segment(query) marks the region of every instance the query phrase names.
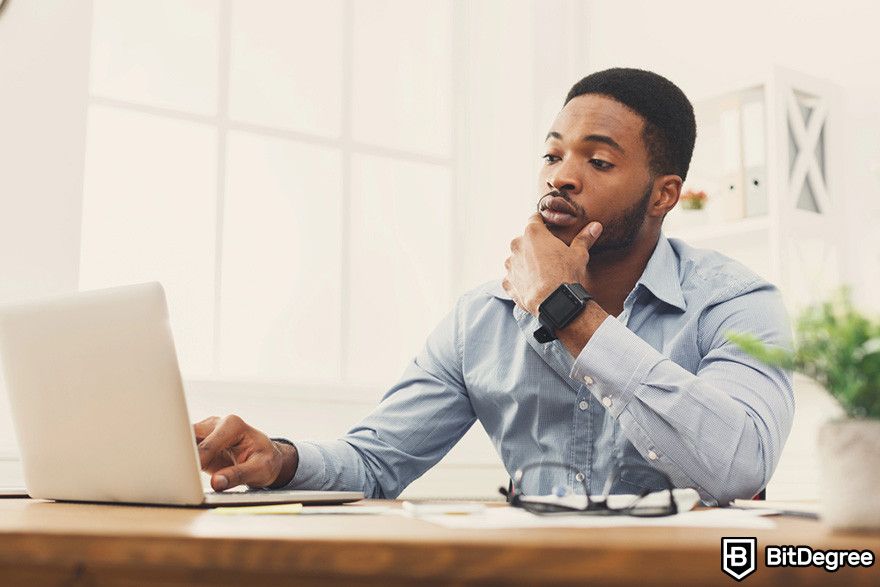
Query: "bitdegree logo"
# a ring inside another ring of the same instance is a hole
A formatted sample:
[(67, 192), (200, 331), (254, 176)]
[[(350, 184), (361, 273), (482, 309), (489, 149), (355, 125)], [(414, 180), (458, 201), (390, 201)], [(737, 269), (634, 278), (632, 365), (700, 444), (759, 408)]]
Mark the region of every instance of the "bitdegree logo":
[(765, 546), (765, 566), (770, 567), (804, 567), (811, 566), (823, 568), (828, 572), (833, 572), (843, 567), (872, 567), (875, 561), (875, 556), (872, 550), (815, 550), (805, 545), (785, 545), (781, 546)]
[[(806, 545), (767, 545), (764, 550), (766, 567), (815, 567), (824, 569), (827, 573), (833, 573), (844, 567), (870, 567), (874, 565), (875, 555), (872, 550), (840, 549), (818, 550)], [(757, 537), (723, 537), (721, 541), (721, 565), (722, 571), (737, 581), (741, 581), (757, 570)]]
[(721, 550), (722, 556), (721, 565), (722, 571), (737, 581), (741, 581), (756, 570), (756, 557), (757, 539), (754, 537), (722, 537), (721, 544)]

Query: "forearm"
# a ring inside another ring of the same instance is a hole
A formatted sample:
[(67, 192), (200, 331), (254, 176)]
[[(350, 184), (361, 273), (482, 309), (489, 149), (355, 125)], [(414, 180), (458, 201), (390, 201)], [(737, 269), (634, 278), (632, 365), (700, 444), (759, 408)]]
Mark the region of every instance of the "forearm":
[(400, 380), (387, 393), (375, 410), (339, 440), (314, 442), (296, 441), (297, 465), (288, 484), (291, 488), (360, 491), (369, 497), (394, 498), (411, 482), (440, 460), (471, 426), (476, 418), (462, 380), (457, 332), (460, 322), (457, 312), (461, 299), (453, 311), (449, 313), (428, 338), (424, 348), (408, 366)]
[(634, 393), (632, 398), (618, 414), (617, 418), (623, 432), (650, 464), (666, 472), (678, 485), (695, 487), (707, 503), (724, 505), (737, 498), (750, 498), (765, 486), (779, 456), (781, 442), (773, 441), (774, 433), (758, 413), (730, 397), (723, 383), (689, 373), (669, 360), (657, 365)]
[(706, 500), (723, 503), (734, 497), (749, 497), (749, 493), (760, 489), (772, 473), (791, 425), (793, 413), (790, 376), (783, 371), (749, 361), (730, 349), (715, 349), (704, 361), (705, 367), (694, 374), (669, 359), (613, 318), (608, 318), (594, 332), (574, 363), (570, 376), (587, 384), (589, 390), (619, 424), (628, 438), (648, 463), (666, 472), (677, 484), (695, 486)]
[(273, 484), (272, 488), (284, 487), (292, 489), (315, 490), (360, 491), (368, 497), (384, 497), (382, 491), (360, 453), (344, 439), (325, 441), (310, 441), (296, 440), (291, 448), (296, 457), (290, 456), (288, 466), (294, 465), (293, 471), (286, 483), (281, 483), (283, 475), (279, 475), (278, 483)]
[(577, 357), (589, 341), (592, 336), (609, 314), (603, 310), (601, 306), (593, 300), (589, 300), (585, 309), (569, 324), (564, 328), (558, 330), (556, 334), (560, 342), (573, 357)]

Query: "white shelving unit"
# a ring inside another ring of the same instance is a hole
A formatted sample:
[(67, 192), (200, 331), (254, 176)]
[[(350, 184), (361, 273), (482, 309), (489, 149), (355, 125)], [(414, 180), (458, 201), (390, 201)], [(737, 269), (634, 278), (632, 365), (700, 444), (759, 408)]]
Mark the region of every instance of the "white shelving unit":
[(704, 244), (710, 245), (713, 241), (726, 239), (731, 237), (746, 236), (752, 234), (761, 234), (770, 230), (770, 220), (768, 215), (762, 216), (695, 225), (678, 226), (673, 232), (667, 235), (683, 239), (697, 246)]
[(690, 172), (684, 189), (704, 190), (710, 197), (704, 210), (696, 213), (676, 207), (667, 217), (663, 228), (667, 236), (680, 238), (697, 247), (715, 249), (738, 260), (780, 287), (790, 311), (823, 298), (840, 284), (841, 228), (842, 224), (839, 157), (837, 115), (840, 100), (838, 88), (828, 83), (778, 66), (754, 84), (736, 89), (714, 98), (695, 103), (698, 136)]

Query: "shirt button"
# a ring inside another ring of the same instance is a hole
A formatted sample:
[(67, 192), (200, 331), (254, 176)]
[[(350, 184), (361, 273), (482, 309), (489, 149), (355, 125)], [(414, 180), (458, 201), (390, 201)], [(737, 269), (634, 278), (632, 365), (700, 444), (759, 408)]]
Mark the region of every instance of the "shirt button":
[(658, 456), (653, 450), (650, 450), (648, 453), (648, 458), (653, 461), (653, 460), (657, 460)]
[(584, 381), (587, 385), (592, 385), (594, 382), (593, 378), (588, 375), (587, 375), (583, 377)]
[(612, 401), (611, 397), (607, 396), (605, 396), (602, 400), (602, 404), (607, 408), (612, 406)]
[(583, 482), (585, 478), (584, 474), (580, 472), (578, 472), (575, 477), (578, 482)]
[(579, 409), (583, 411), (583, 410), (587, 410), (589, 406), (588, 402), (584, 400), (582, 400), (578, 405)]

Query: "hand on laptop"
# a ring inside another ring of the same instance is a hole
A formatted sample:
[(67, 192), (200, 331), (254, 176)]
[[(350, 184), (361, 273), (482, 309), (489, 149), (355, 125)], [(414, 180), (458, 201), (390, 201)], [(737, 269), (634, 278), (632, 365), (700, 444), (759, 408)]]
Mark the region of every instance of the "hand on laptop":
[(231, 415), (222, 418), (212, 417), (194, 424), (194, 428), (202, 470), (212, 474), (211, 485), (216, 492), (244, 484), (254, 488), (267, 487), (274, 488), (286, 486), (294, 476), (298, 462), (298, 457), (295, 447), (272, 441), (267, 435), (250, 426), (237, 416)]

